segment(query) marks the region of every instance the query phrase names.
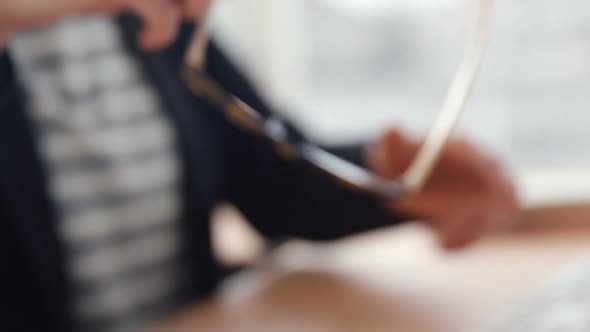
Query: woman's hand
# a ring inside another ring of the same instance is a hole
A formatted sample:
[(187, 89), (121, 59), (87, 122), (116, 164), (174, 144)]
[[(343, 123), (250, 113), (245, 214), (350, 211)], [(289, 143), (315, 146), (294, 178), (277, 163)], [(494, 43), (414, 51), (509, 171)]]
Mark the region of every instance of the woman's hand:
[(193, 19), (199, 16), (209, 4), (209, 0), (0, 0), (0, 48), (12, 34), (18, 31), (49, 23), (67, 16), (89, 14), (103, 14), (116, 15), (126, 11), (132, 11), (143, 19), (144, 27), (139, 40), (144, 48), (151, 50), (161, 48), (170, 44), (176, 37), (179, 25), (183, 18)]
[[(467, 142), (456, 140), (448, 143), (444, 150), (440, 159), (422, 191), (414, 196), (398, 202), (391, 202), (388, 207), (394, 212), (415, 216), (431, 224), (437, 232), (443, 246), (449, 249), (461, 248), (471, 243), (488, 230), (495, 227), (510, 223), (516, 219), (518, 208), (517, 200), (513, 187), (496, 162), (483, 154)], [(413, 142), (397, 130), (389, 130), (375, 143), (368, 148), (366, 156), (370, 168), (382, 176), (393, 179), (397, 178), (406, 170), (413, 159), (420, 145), (418, 142)]]

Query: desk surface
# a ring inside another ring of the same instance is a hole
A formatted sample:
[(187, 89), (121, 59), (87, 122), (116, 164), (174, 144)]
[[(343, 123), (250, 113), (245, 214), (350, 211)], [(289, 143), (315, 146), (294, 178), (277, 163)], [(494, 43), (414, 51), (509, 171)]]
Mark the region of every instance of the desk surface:
[(481, 331), (483, 327), (501, 317), (544, 284), (562, 269), (590, 252), (590, 226), (578, 225), (574, 227), (549, 227), (543, 222), (539, 227), (528, 227), (505, 234), (491, 236), (465, 251), (454, 253), (444, 253), (438, 249), (430, 233), (419, 225), (411, 225), (354, 238), (330, 245), (312, 246), (301, 243), (293, 243), (280, 250), (275, 257), (231, 280), (215, 299), (190, 309), (159, 329), (165, 331), (310, 331), (318, 332), (349, 331), (449, 332)]

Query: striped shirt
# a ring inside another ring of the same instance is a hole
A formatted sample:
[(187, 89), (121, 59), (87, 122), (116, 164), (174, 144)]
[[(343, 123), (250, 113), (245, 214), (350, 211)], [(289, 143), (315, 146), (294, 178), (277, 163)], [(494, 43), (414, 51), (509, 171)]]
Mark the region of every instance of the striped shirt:
[(171, 125), (163, 114), (158, 96), (144, 76), (138, 64), (128, 51), (116, 23), (110, 18), (94, 16), (68, 19), (40, 29), (19, 34), (10, 44), (20, 78), (29, 96), (29, 110), (37, 131), (41, 155), (49, 175), (50, 193), (59, 214), (58, 230), (67, 251), (68, 271), (75, 288), (75, 305), (80, 331), (138, 331), (181, 305), (183, 265), (180, 259), (178, 219), (180, 211), (180, 165), (175, 148), (175, 138)]

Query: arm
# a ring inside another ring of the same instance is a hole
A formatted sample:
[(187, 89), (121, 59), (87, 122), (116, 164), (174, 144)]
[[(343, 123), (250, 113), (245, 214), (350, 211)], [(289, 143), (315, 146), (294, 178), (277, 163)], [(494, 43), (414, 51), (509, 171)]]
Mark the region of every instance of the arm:
[(251, 222), (266, 235), (274, 237), (293, 236), (316, 240), (329, 240), (394, 224), (403, 220), (402, 216), (396, 216), (386, 211), (381, 202), (366, 194), (353, 191), (301, 163), (288, 162), (276, 156), (271, 147), (254, 138), (235, 135), (229, 144), (231, 156), (229, 164), (230, 170), (230, 198)]
[[(518, 215), (518, 203), (513, 186), (498, 164), (484, 152), (465, 140), (452, 140), (446, 144), (437, 165), (425, 187), (418, 193), (401, 201), (380, 202), (359, 192), (351, 191), (301, 163), (289, 163), (277, 157), (269, 146), (257, 139), (235, 130), (227, 130), (226, 151), (228, 157), (230, 198), (256, 226), (266, 234), (274, 237), (291, 236), (322, 240), (332, 239), (363, 231), (394, 224), (409, 219), (403, 216), (415, 216), (431, 225), (446, 248), (457, 249), (469, 244), (489, 230), (511, 224)], [(366, 166), (381, 176), (393, 179), (399, 178), (415, 156), (421, 143), (410, 138), (398, 130), (388, 130), (377, 140), (363, 148), (340, 147), (332, 150), (352, 161)], [(248, 83), (215, 47), (211, 53), (209, 70), (224, 86), (260, 112), (269, 112), (268, 108), (257, 96)], [(291, 127), (291, 136), (296, 137), (301, 134)]]
[[(293, 236), (317, 240), (328, 240), (397, 223), (405, 219), (386, 210), (381, 202), (364, 193), (356, 192), (327, 177), (303, 163), (286, 161), (277, 156), (272, 147), (264, 141), (234, 128), (228, 128), (225, 143), (228, 170), (230, 199), (259, 230), (269, 237)], [(266, 104), (259, 98), (251, 86), (217, 48), (213, 46), (209, 58), (209, 72), (228, 89), (259, 111), (265, 113), (270, 111)], [(331, 151), (341, 152), (352, 161), (361, 162), (362, 146), (336, 148)], [(301, 136), (295, 129), (291, 128), (294, 136)]]

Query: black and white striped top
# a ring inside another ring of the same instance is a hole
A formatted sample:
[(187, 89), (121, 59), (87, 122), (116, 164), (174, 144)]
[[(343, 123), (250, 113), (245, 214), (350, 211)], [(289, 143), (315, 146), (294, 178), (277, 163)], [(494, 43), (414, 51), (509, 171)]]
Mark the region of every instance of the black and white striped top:
[(50, 179), (50, 190), (60, 216), (59, 233), (68, 250), (69, 274), (75, 285), (75, 302), (81, 331), (137, 331), (178, 307), (183, 287), (177, 220), (180, 209), (179, 163), (175, 149), (175, 137), (170, 124), (162, 113), (158, 96), (144, 77), (136, 61), (127, 50), (115, 22), (105, 17), (81, 17), (65, 20), (53, 25), (17, 35), (10, 45), (22, 81), (30, 96), (30, 112), (37, 128), (41, 151)]

